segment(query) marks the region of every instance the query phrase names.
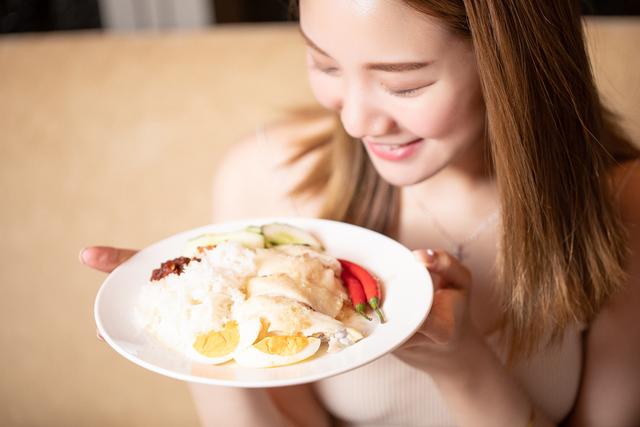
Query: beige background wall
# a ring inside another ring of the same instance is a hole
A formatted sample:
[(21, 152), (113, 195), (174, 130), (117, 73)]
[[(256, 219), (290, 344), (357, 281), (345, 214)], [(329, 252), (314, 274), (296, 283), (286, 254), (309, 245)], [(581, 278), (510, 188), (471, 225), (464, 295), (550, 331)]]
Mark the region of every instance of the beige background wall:
[[(2, 373), (0, 384), (0, 426), (196, 426), (197, 420), (184, 383), (151, 373), (130, 363), (95, 338), (92, 304), (103, 275), (82, 267), (76, 259), (81, 246), (96, 243), (139, 248), (176, 232), (208, 223), (209, 180), (224, 147), (261, 124), (280, 116), (286, 108), (310, 101), (303, 68), (302, 45), (293, 26), (226, 27), (199, 33), (103, 36), (98, 33), (0, 38), (0, 230), (2, 267), (0, 271), (0, 353)], [(640, 20), (602, 20), (588, 24), (590, 44), (594, 49), (598, 81), (607, 98), (624, 114), (627, 127), (640, 142), (640, 48)]]

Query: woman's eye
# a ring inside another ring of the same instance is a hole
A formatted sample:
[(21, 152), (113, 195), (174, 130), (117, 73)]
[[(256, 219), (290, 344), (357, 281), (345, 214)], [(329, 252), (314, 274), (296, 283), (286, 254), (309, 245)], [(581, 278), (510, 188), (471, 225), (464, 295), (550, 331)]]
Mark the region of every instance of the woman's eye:
[(321, 72), (332, 76), (338, 74), (339, 70), (338, 68), (334, 67), (324, 67), (316, 66), (315, 68)]
[(385, 88), (387, 92), (395, 96), (403, 97), (407, 97), (416, 96), (420, 93), (421, 90), (431, 85), (431, 82), (430, 84), (424, 85), (418, 87), (406, 89), (395, 89)]
[(419, 88), (413, 88), (411, 89), (397, 90), (391, 91), (394, 95), (401, 96), (408, 96), (415, 95), (419, 90)]

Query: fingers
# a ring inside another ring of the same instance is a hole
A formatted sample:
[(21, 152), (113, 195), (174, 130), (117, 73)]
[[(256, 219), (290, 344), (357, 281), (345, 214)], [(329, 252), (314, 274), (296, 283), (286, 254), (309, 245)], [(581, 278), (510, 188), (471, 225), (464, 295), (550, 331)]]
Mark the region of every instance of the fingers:
[(121, 249), (110, 247), (95, 246), (82, 249), (79, 256), (80, 262), (94, 269), (108, 273), (114, 270), (119, 265), (134, 255), (137, 251), (126, 249)]
[[(134, 255), (138, 251), (126, 249), (121, 249), (110, 247), (95, 246), (91, 247), (83, 248), (79, 255), (80, 262), (94, 269), (108, 273), (114, 270), (119, 265)], [(96, 335), (97, 339), (104, 342), (105, 341), (98, 330), (96, 328)]]
[(417, 260), (423, 264), (430, 272), (438, 275), (442, 280), (444, 286), (452, 288), (467, 289), (471, 283), (471, 273), (460, 261), (447, 252), (439, 250), (422, 249), (420, 250), (414, 250), (413, 253)]

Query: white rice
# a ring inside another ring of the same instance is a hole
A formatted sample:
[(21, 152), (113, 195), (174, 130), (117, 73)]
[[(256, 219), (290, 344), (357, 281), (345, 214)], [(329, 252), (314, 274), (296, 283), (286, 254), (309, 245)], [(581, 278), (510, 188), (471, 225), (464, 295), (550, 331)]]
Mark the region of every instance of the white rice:
[(206, 251), (200, 262), (191, 261), (180, 275), (170, 274), (158, 281), (149, 282), (143, 286), (137, 308), (137, 318), (141, 326), (151, 332), (166, 345), (177, 350), (181, 350), (189, 347), (197, 335), (213, 330), (220, 330), (226, 322), (232, 319), (237, 308), (246, 298), (245, 289), (247, 279), (256, 274), (255, 252), (235, 242), (228, 242), (218, 245), (214, 250)]

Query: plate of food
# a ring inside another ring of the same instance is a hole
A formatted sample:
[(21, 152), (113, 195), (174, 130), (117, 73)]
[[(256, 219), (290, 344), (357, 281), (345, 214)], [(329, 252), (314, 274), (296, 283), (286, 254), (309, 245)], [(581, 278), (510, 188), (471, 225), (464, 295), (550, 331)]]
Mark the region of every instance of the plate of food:
[(135, 364), (160, 374), (189, 382), (238, 387), (274, 387), (312, 382), (348, 371), (368, 363), (394, 350), (414, 334), (428, 315), (433, 297), (432, 281), (427, 271), (402, 244), (377, 232), (342, 222), (309, 218), (284, 217), (280, 218), (260, 218), (210, 225), (176, 234), (142, 250), (113, 271), (102, 284), (95, 301), (94, 312), (99, 332), (114, 350)]

